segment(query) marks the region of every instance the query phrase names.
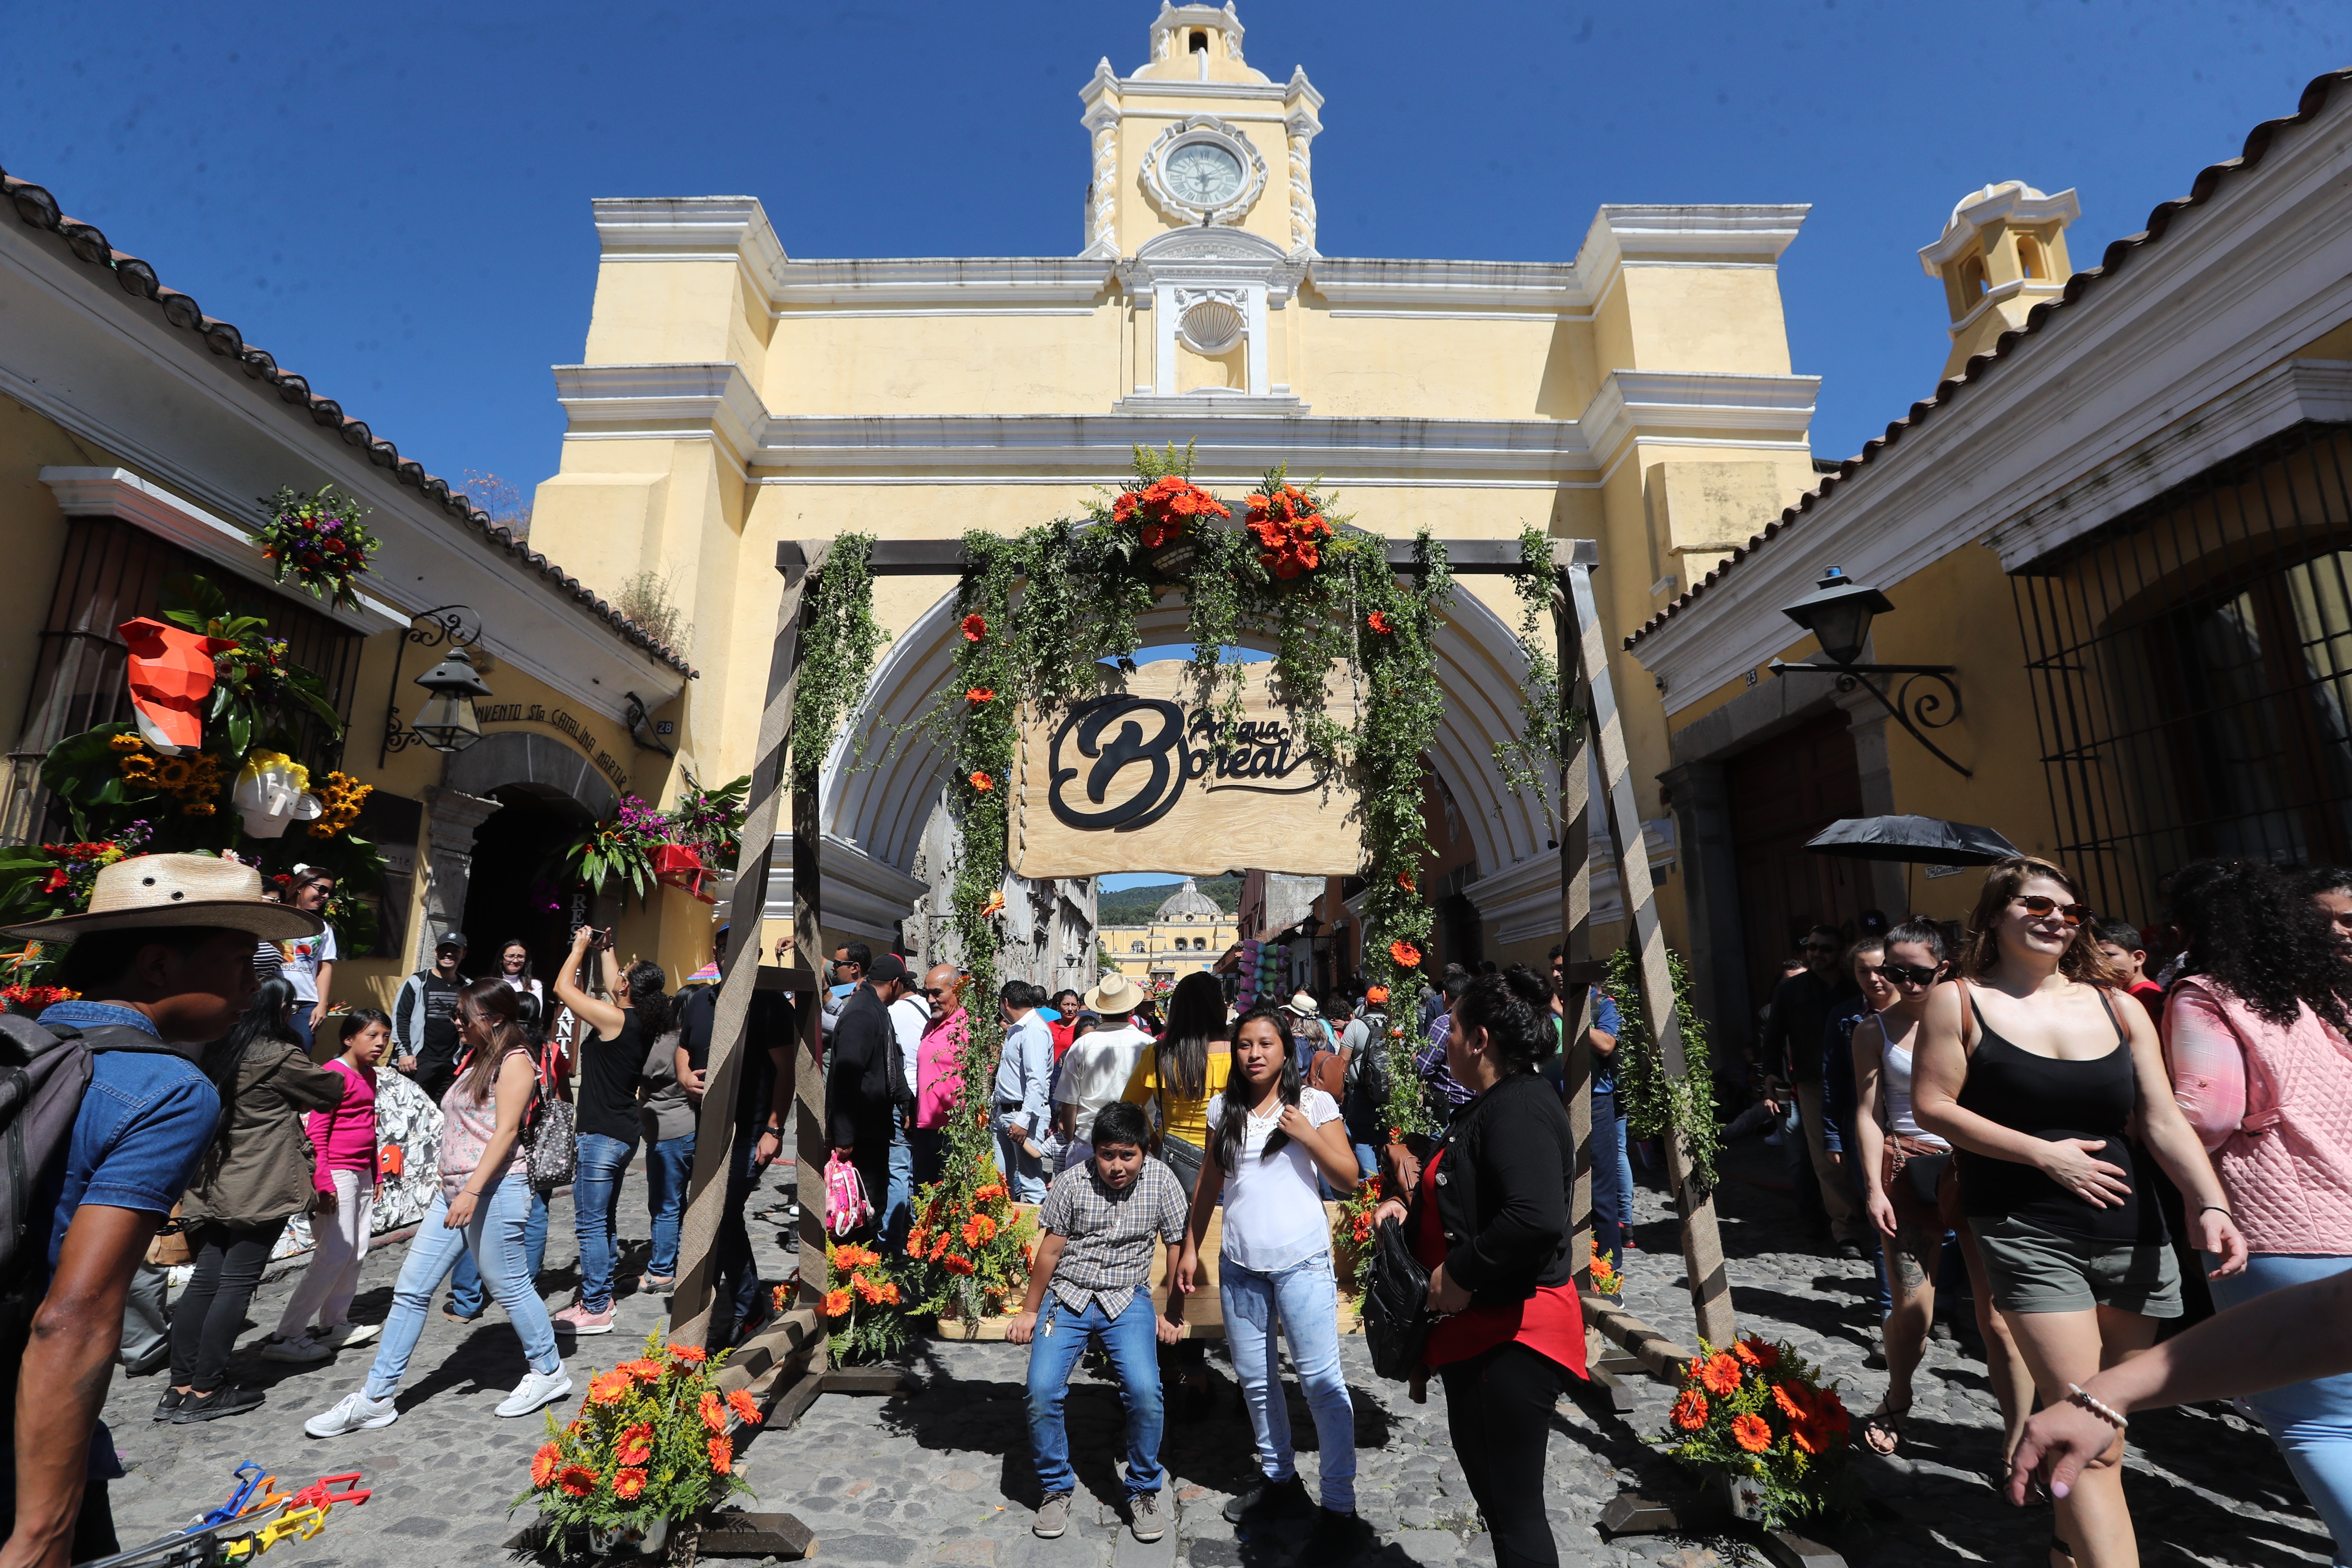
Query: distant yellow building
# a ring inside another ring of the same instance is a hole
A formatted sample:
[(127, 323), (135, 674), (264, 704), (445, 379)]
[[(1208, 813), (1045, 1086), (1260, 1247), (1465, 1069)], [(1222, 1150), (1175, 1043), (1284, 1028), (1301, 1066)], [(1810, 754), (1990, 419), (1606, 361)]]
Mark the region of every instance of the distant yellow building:
[(1187, 974), (1207, 970), (1238, 940), (1235, 916), (1226, 913), (1188, 877), (1179, 890), (1161, 902), (1149, 924), (1099, 927), (1099, 939), (1123, 974), (1139, 982), (1158, 980), (1172, 983)]
[[(697, 669), (668, 742), (699, 778), (729, 779), (751, 768), (778, 598), (777, 543), (858, 531), (902, 538), (1018, 531), (1066, 515), (1128, 474), (1131, 446), (1197, 443), (1197, 479), (1235, 500), (1272, 464), (1321, 478), (1359, 526), (1393, 537), (1514, 540), (1526, 525), (1601, 542), (1602, 616), (1615, 635), (1638, 626), (1807, 488), (1816, 378), (1791, 373), (1776, 268), (1807, 207), (1717, 204), (1601, 206), (1572, 257), (1536, 261), (1347, 258), (1321, 252), (1313, 163), (1326, 102), (1303, 68), (1275, 78), (1250, 64), (1234, 9), (1163, 4), (1148, 29), (1148, 59), (1123, 75), (1105, 58), (1078, 93), (1087, 179), (1082, 224), (1061, 256), (799, 259), (752, 196), (659, 196), (594, 203), (601, 266), (581, 362), (554, 368), (567, 426), (560, 472), (537, 489), (532, 542), (604, 593), (650, 572), (670, 584)], [(940, 687), (956, 632), (948, 578), (883, 577), (876, 608), (894, 637), (853, 730), (898, 742), (835, 754), (821, 783), (825, 938), (925, 942), (939, 930), (940, 755), (913, 721)], [(1498, 778), (1493, 747), (1518, 728), (1517, 605), (1506, 580), (1465, 578), (1436, 651), (1446, 710), (1429, 763), (1470, 842), (1447, 869), (1462, 917), (1448, 916), (1438, 957), (1540, 958), (1560, 924), (1556, 825)], [(1663, 752), (1664, 726), (1640, 665), (1617, 656), (1624, 721), (1636, 746)], [(1147, 643), (1181, 640), (1184, 609), (1171, 598), (1142, 624)], [(1023, 928), (1037, 965), (1067, 958), (1067, 931)], [(924, 184), (910, 175), (869, 199), (919, 204)], [(1657, 782), (1637, 775), (1643, 817), (1664, 825)], [(772, 880), (771, 936), (782, 935), (788, 878)], [(1486, 113), (1468, 79), (1454, 89), (1462, 111)], [(1064, 887), (1032, 910), (1083, 908)], [(1390, 221), (1407, 225), (1411, 193), (1397, 192)], [(1038, 43), (1066, 56), (1085, 39)]]

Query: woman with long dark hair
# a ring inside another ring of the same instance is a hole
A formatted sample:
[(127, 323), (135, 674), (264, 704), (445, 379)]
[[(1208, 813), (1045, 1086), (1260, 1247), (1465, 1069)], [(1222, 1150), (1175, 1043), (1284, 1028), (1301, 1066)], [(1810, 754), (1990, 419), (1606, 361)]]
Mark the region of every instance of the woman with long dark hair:
[(523, 1233), (530, 1208), (527, 1183), (516, 1163), (524, 1121), (535, 1097), (535, 1072), (514, 994), (499, 978), (488, 977), (470, 983), (458, 998), (457, 1015), (463, 1055), (457, 1078), (444, 1097), (438, 1193), (409, 1244), (377, 1356), (362, 1386), (304, 1425), (310, 1436), (329, 1437), (390, 1426), (400, 1416), (394, 1398), (425, 1324), (430, 1300), (462, 1255), (470, 1256), (514, 1328), (525, 1352), (527, 1373), (494, 1414), (508, 1418), (522, 1417), (570, 1394), (551, 1321), (531, 1279), (524, 1255)]
[[(1913, 1065), (1915, 1113), (1921, 1127), (1955, 1145), (1959, 1190), (1996, 1300), (2045, 1405), (2064, 1401), (2105, 1365), (2147, 1348), (2161, 1319), (2182, 1314), (2179, 1270), (2152, 1194), (2145, 1196), (2133, 1131), (2182, 1192), (2199, 1247), (2219, 1257), (2216, 1279), (2242, 1271), (2246, 1247), (2195, 1132), (2176, 1104), (2153, 1020), (2127, 996), (2097, 945), (2095, 917), (2063, 868), (2033, 857), (2014, 857), (1990, 867), (1951, 984), (1938, 984), (1929, 998)], [(2057, 1506), (2052, 1562), (2105, 1568), (2138, 1560), (2118, 1463), (2086, 1475)]]
[(526, 1034), (537, 1038), (545, 1028), (547, 1005), (546, 995), (540, 981), (536, 977), (527, 944), (520, 938), (510, 938), (500, 943), (498, 976), (517, 993), (520, 1021)]
[(1139, 1058), (1124, 1092), (1125, 1100), (1141, 1105), (1156, 1099), (1160, 1110), (1160, 1158), (1171, 1167), (1189, 1199), (1200, 1178), (1208, 1140), (1208, 1110), (1212, 1098), (1224, 1091), (1230, 1080), (1231, 1058), (1223, 994), (1215, 977), (1204, 972), (1185, 975), (1171, 996), (1167, 1029)]
[[(2352, 974), (2330, 910), (2267, 863), (2232, 860), (2193, 863), (2173, 878), (2172, 914), (2186, 941), (2182, 975), (2168, 995), (2166, 1026), (2174, 1094), (2212, 1161), (2250, 1251), (2244, 1272), (2210, 1279), (2216, 1306), (2224, 1310), (2269, 1292), (2352, 1270)], [(2352, 1550), (2352, 1374), (2292, 1384), (2248, 1398), (2334, 1537), (2339, 1562)]]
[(1375, 1224), (1402, 1221), (1417, 1258), (1431, 1269), (1428, 1305), (1445, 1316), (1431, 1330), (1423, 1357), (1445, 1386), (1449, 1436), (1494, 1542), (1498, 1568), (1556, 1563), (1559, 1558), (1545, 1508), (1544, 1469), (1549, 1433), (1565, 1378), (1586, 1376), (1583, 1321), (1573, 1282), (1569, 1201), (1574, 1175), (1574, 1134), (1559, 1095), (1536, 1070), (1558, 1040), (1546, 982), (1532, 971), (1516, 964), (1505, 973), (1472, 979), (1454, 1004), (1444, 1044), (1448, 1074), (1473, 1097), (1456, 1110), (1440, 1146), (1419, 1173), (1411, 1204), (1391, 1197), (1375, 1210)]
[(676, 999), (666, 994), (664, 969), (651, 962), (635, 962), (624, 973), (608, 942), (599, 957), (607, 998), (593, 997), (575, 983), (594, 931), (584, 925), (575, 931), (571, 952), (553, 984), (557, 996), (578, 1018), (577, 1167), (573, 1186), (574, 1218), (581, 1261), (581, 1299), (554, 1316), (582, 1335), (611, 1332), (619, 1256), (616, 1218), (621, 1185), (642, 1131), (638, 1094), (650, 1047), (673, 1026)]
[(1321, 1509), (1303, 1562), (1344, 1563), (1366, 1539), (1354, 1508), (1354, 1417), (1339, 1355), (1336, 1283), (1318, 1177), (1346, 1194), (1358, 1184), (1357, 1166), (1338, 1104), (1320, 1089), (1302, 1088), (1285, 1016), (1279, 1009), (1259, 1006), (1234, 1026), (1230, 1074), (1209, 1109), (1210, 1135), (1173, 1289), (1190, 1295), (1208, 1221), (1222, 1197), (1225, 1212), (1217, 1280), (1229, 1351), (1251, 1419), (1264, 1481), (1226, 1506), (1225, 1516), (1234, 1522), (1259, 1522), (1307, 1510), (1305, 1490), (1297, 1469), (1273, 1338), (1277, 1319), (1318, 1432)]
[(285, 978), (276, 976), (260, 984), (245, 1014), (215, 1052), (224, 1106), (219, 1130), (178, 1210), (194, 1253), (194, 1271), (173, 1315), (170, 1383), (156, 1413), (179, 1423), (203, 1422), (249, 1411), (265, 1402), (262, 1392), (226, 1384), (226, 1367), (248, 1304), (270, 1254), (292, 1215), (310, 1213), (317, 1200), (312, 1151), (303, 1124), (306, 1114), (334, 1110), (342, 1100), (347, 1079), (313, 1064), (291, 1017), (296, 990)]

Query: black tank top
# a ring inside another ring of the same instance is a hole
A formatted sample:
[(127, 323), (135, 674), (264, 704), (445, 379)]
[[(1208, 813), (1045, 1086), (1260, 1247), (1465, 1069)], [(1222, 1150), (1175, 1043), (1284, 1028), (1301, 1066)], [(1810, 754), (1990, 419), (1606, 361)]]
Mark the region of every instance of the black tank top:
[(2027, 1051), (2000, 1036), (1988, 1025), (1969, 986), (1969, 1003), (1980, 1037), (1958, 1098), (1958, 1106), (2011, 1130), (2045, 1140), (2105, 1140), (2093, 1156), (2122, 1169), (2132, 1190), (2119, 1206), (2099, 1207), (2087, 1203), (2032, 1165), (1959, 1150), (1956, 1160), (1964, 1210), (1974, 1218), (2018, 1217), (2050, 1229), (2117, 1245), (2164, 1241), (2161, 1207), (2145, 1192), (2136, 1149), (2125, 1134), (2137, 1107), (2137, 1075), (2127, 1036), (2104, 992), (2100, 997), (2117, 1038), (2116, 1049), (2088, 1060), (2058, 1060)]

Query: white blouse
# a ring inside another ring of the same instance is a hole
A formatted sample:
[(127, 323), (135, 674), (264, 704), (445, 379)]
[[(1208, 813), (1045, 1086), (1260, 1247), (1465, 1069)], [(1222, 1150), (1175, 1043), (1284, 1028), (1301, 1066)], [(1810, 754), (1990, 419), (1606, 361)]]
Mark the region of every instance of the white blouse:
[[(1280, 1121), (1280, 1105), (1270, 1116), (1247, 1115), (1236, 1169), (1226, 1173), (1223, 1194), (1224, 1215), (1221, 1257), (1257, 1274), (1280, 1272), (1329, 1252), (1330, 1228), (1321, 1199), (1319, 1171), (1311, 1154), (1296, 1138), (1288, 1139), (1271, 1160), (1262, 1157), (1265, 1147)], [(1298, 1107), (1317, 1128), (1340, 1119), (1340, 1109), (1329, 1095), (1312, 1087), (1302, 1089)], [(1211, 1100), (1208, 1110), (1213, 1140), (1225, 1112), (1223, 1096)]]

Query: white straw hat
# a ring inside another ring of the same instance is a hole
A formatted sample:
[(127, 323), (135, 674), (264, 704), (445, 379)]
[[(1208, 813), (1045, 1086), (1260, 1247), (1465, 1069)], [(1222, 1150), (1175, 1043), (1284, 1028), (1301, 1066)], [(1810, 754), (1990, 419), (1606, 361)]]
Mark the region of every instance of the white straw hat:
[(1144, 999), (1139, 989), (1124, 974), (1115, 973), (1103, 977), (1097, 985), (1085, 994), (1085, 1005), (1099, 1014), (1114, 1015), (1132, 1012)]
[(264, 941), (285, 941), (319, 934), (325, 923), (321, 917), (263, 900), (258, 869), (236, 859), (200, 854), (160, 854), (125, 858), (99, 869), (87, 910), (83, 913), (0, 928), (0, 933), (44, 942), (66, 942), (97, 932), (168, 926), (217, 927), (248, 932)]

